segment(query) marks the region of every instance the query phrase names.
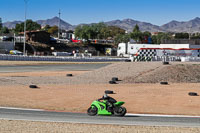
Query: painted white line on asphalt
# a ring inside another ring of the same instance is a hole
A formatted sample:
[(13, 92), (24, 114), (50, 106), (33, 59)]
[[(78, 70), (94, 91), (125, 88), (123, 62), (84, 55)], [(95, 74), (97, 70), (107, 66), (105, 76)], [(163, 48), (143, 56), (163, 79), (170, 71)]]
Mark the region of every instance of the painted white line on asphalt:
[(14, 110), (18, 110), (31, 111), (45, 111), (42, 109), (34, 109), (22, 108), (8, 107), (0, 107), (0, 109), (5, 109)]
[(183, 117), (192, 118), (200, 118), (200, 116), (196, 116), (182, 115), (167, 115), (153, 114), (135, 114), (127, 113), (126, 116), (144, 116), (157, 117), (181, 117), (185, 118)]

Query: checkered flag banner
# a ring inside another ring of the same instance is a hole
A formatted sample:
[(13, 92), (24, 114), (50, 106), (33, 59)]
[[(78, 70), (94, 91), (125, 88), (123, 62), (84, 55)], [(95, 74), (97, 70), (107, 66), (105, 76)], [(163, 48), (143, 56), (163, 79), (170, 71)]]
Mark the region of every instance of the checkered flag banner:
[(157, 55), (156, 53), (156, 49), (141, 49), (138, 51), (138, 55), (142, 57), (153, 57)]

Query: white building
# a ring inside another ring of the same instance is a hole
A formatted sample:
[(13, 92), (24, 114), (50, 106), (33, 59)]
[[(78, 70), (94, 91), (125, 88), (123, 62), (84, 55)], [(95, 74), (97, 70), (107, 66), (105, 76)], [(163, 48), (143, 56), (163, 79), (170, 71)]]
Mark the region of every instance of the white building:
[(155, 56), (161, 56), (165, 55), (172, 56), (179, 56), (183, 57), (190, 56), (199, 57), (200, 55), (200, 45), (182, 44), (141, 44), (121, 43), (118, 45), (117, 56), (123, 57), (138, 56), (152, 57)]

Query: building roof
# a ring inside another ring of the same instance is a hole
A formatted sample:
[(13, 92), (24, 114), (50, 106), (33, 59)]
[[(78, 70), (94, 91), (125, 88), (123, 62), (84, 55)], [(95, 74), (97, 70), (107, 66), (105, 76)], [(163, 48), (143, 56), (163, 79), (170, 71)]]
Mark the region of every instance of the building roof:
[[(32, 31), (26, 31), (26, 35), (28, 33), (36, 33), (43, 32), (47, 33), (49, 32), (38, 30), (34, 30)], [(24, 32), (20, 32), (19, 34), (24, 34)]]

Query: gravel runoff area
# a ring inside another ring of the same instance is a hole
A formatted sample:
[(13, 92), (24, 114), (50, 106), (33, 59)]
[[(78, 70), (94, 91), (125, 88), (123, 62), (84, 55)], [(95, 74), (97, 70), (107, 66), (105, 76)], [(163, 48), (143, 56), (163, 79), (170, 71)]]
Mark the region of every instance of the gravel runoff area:
[[(95, 64), (100, 63), (100, 64), (105, 62), (59, 62), (47, 61), (4, 61), (0, 60), (0, 66), (15, 65), (39, 65), (46, 64), (44, 65), (49, 64), (92, 64), (90, 63)], [(106, 62), (106, 63), (110, 63), (108, 62)], [(112, 63), (114, 63), (113, 61)]]
[(164, 67), (161, 62), (149, 63), (144, 62), (134, 63), (128, 63), (124, 62), (122, 63), (115, 63), (99, 69), (89, 72), (84, 73), (76, 76), (70, 77), (66, 77), (66, 72), (64, 76), (57, 75), (51, 76), (50, 74), (47, 78), (47, 76), (40, 76), (36, 77), (30, 76), (20, 76), (22, 75), (14, 76), (1, 76), (1, 73), (0, 76), (0, 84), (2, 85), (21, 84), (25, 85), (34, 84), (70, 84), (74, 85), (81, 84), (107, 84), (112, 78), (113, 77), (118, 77), (122, 82), (123, 84), (123, 79), (125, 79), (128, 77), (136, 77), (142, 73), (144, 73), (154, 71), (159, 68), (160, 68)]
[(165, 127), (147, 126), (129, 126), (109, 125), (105, 125), (85, 124), (79, 124), (67, 123), (47, 122), (39, 122), (27, 121), (7, 120), (0, 120), (0, 132), (5, 133), (123, 133), (172, 133), (198, 133), (200, 132), (200, 128), (196, 128), (176, 127)]
[[(22, 84), (20, 85), (39, 84), (71, 84), (69, 85), (86, 84), (88, 85), (93, 84), (107, 84), (112, 78), (113, 77), (118, 77), (120, 81), (118, 83), (122, 84), (143, 83), (159, 83), (162, 81), (167, 81), (173, 83), (199, 83), (200, 81), (200, 63), (170, 63), (170, 65), (164, 65), (160, 62), (134, 62), (128, 63), (129, 62), (125, 62), (121, 63), (115, 63), (99, 69), (92, 71), (82, 73), (75, 76), (69, 77), (66, 76), (67, 72), (66, 73), (64, 72), (56, 75), (42, 76), (31, 76), (31, 73), (25, 77), (23, 73), (17, 73), (19, 74), (14, 76), (10, 74), (8, 74), (8, 75), (0, 73), (0, 84), (3, 85)], [(70, 72), (73, 73), (75, 72)]]

